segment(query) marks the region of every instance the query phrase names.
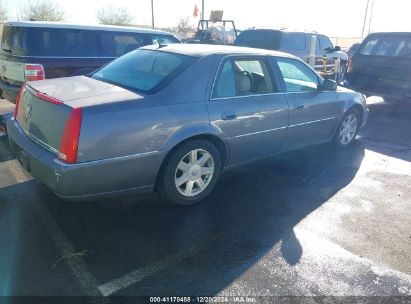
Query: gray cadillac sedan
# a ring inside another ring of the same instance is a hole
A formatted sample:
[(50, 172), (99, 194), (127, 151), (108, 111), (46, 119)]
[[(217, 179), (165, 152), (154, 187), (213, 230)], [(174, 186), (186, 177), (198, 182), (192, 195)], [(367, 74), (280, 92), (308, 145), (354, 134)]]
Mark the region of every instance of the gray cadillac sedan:
[(279, 153), (329, 141), (340, 147), (348, 146), (355, 139), (358, 129), (366, 123), (368, 111), (364, 95), (339, 87), (332, 80), (325, 80), (301, 60), (291, 55), (271, 51), (237, 47), (202, 45), (161, 45), (141, 48), (125, 55), (98, 70), (91, 75), (46, 80), (26, 83), (20, 91), (14, 116), (7, 124), (11, 149), (25, 169), (59, 196), (71, 200), (84, 200), (133, 191), (144, 192), (156, 190), (171, 203), (185, 205), (198, 203), (212, 191), (222, 170)]

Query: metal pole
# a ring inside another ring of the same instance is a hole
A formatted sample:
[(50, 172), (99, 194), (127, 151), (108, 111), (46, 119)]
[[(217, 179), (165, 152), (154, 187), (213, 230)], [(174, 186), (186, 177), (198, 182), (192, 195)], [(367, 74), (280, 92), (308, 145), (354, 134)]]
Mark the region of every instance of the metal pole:
[(366, 22), (368, 12), (369, 2), (371, 0), (367, 0), (367, 4), (364, 18), (362, 33), (362, 37), (364, 37), (364, 33)]
[(371, 26), (373, 14), (374, 0), (373, 0), (371, 5), (370, 16), (368, 30), (368, 34), (369, 34), (371, 30)]
[(205, 19), (204, 12), (204, 0), (202, 0), (202, 16), (201, 14), (202, 19)]
[(154, 23), (154, 5), (153, 1), (155, 0), (151, 0), (151, 5), (152, 19), (152, 26), (153, 30), (155, 26)]

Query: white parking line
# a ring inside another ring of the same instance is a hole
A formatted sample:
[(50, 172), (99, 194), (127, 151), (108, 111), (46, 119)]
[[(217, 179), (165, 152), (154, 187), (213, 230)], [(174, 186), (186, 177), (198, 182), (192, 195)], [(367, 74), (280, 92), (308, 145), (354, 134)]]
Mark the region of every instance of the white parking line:
[[(97, 281), (93, 274), (89, 271), (87, 266), (82, 258), (75, 254), (76, 252), (73, 246), (69, 240), (64, 234), (61, 229), (36, 193), (35, 189), (29, 191), (30, 200), (32, 209), (37, 215), (45, 232), (58, 252), (62, 256), (70, 256), (70, 258), (63, 259), (78, 284), (83, 294), (90, 297), (90, 303), (110, 303), (109, 299), (102, 297), (102, 293), (99, 291)], [(16, 160), (12, 160), (1, 163), (4, 164), (0, 169), (12, 177), (14, 184), (26, 182), (32, 179), (31, 175), (24, 171)]]
[(98, 288), (104, 296), (108, 296), (112, 295), (116, 292), (126, 288), (139, 282), (143, 280), (144, 278), (149, 277), (162, 270), (167, 268), (172, 265), (194, 255), (198, 253), (201, 247), (192, 247), (187, 249), (182, 252), (172, 255), (165, 259), (153, 264), (137, 269), (126, 274), (119, 278), (106, 283), (100, 285)]
[(111, 303), (108, 299), (102, 297), (102, 294), (99, 290), (97, 281), (93, 274), (89, 270), (83, 259), (79, 256), (75, 255), (76, 251), (71, 243), (65, 235), (48, 210), (36, 195), (33, 202), (33, 209), (35, 209), (45, 231), (48, 236), (61, 256), (70, 256), (70, 258), (64, 259), (64, 261), (77, 282), (83, 294), (90, 297), (90, 303)]

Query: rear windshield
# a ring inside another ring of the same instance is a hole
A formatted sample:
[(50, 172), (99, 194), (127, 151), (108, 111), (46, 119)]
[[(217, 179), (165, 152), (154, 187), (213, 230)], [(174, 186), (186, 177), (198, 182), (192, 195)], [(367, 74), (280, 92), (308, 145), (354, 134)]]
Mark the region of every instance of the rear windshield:
[(411, 57), (411, 36), (391, 36), (385, 35), (383, 36), (371, 36), (363, 43), (359, 52), (362, 55), (397, 57)]
[(242, 46), (274, 50), (278, 50), (280, 46), (281, 33), (279, 31), (267, 30), (247, 30), (242, 32), (235, 41), (233, 45)]
[(135, 50), (119, 58), (93, 73), (91, 77), (95, 79), (123, 87), (129, 90), (147, 94), (151, 94), (157, 92), (170, 82), (185, 69), (194, 62), (196, 58), (179, 54), (169, 53), (161, 51), (147, 50)]

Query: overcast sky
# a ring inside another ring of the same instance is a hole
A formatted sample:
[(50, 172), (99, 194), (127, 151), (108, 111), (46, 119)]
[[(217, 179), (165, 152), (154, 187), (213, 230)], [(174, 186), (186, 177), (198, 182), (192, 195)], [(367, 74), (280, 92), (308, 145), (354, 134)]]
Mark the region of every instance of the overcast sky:
[[(234, 19), (237, 27), (241, 29), (254, 26), (275, 26), (299, 29), (316, 30), (330, 36), (349, 37), (357, 37), (361, 36), (365, 10), (367, 0), (244, 0), (205, 0), (205, 15), (208, 19), (211, 10), (224, 10), (224, 18), (229, 19)], [(79, 23), (96, 23), (96, 11), (100, 6), (112, 4), (126, 6), (135, 17), (132, 23), (151, 25), (151, 0), (101, 0), (97, 1), (79, 0), (52, 0), (59, 4), (67, 13), (67, 21)], [(411, 0), (370, 0), (370, 3), (374, 1), (374, 6), (371, 31), (411, 31), (411, 19), (409, 15), (411, 11)], [(180, 17), (190, 17), (190, 22), (197, 24), (199, 18), (192, 17), (195, 4), (201, 11), (201, 0), (154, 0), (155, 16), (155, 25), (161, 27), (176, 26)], [(4, 4), (9, 10), (11, 17), (27, 0), (2, 0)]]

